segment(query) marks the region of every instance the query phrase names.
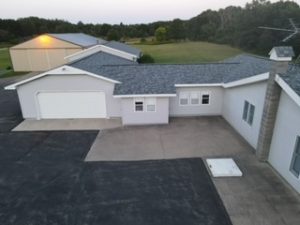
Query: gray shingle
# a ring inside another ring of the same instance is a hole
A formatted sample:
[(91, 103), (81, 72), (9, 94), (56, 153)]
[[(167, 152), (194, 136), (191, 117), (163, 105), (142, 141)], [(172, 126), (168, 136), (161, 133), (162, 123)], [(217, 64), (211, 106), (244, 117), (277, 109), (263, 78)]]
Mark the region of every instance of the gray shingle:
[(230, 82), (238, 80), (268, 72), (270, 71), (271, 67), (274, 62), (268, 58), (251, 55), (246, 54), (242, 54), (225, 60), (222, 62), (231, 63), (238, 63), (238, 64), (228, 75), (224, 77), (224, 83)]
[[(96, 71), (98, 67), (100, 67), (104, 65), (122, 65), (133, 64), (137, 64), (137, 62), (132, 61), (113, 55), (103, 52), (98, 52), (84, 58), (78, 60), (74, 62), (74, 61), (69, 63), (69, 65), (88, 71)], [(98, 73), (96, 72), (96, 74), (100, 74)]]
[(104, 45), (115, 49), (129, 53), (134, 55), (138, 57), (140, 57), (141, 53), (141, 50), (137, 49), (137, 48), (130, 46), (126, 44), (114, 41), (111, 41), (104, 44)]
[(294, 57), (295, 55), (293, 48), (290, 46), (281, 46), (277, 47), (275, 47), (274, 46), (273, 51), (274, 49), (278, 57)]
[(281, 74), (281, 76), (286, 83), (300, 96), (300, 66), (298, 65), (290, 64), (288, 70), (285, 74)]
[[(269, 72), (274, 61), (267, 58), (243, 54), (223, 61), (219, 63), (212, 63), (192, 65), (182, 64), (184, 65), (174, 64), (170, 65), (164, 64), (140, 64), (115, 56), (103, 52), (99, 52), (76, 62), (71, 62), (71, 66), (113, 79), (121, 82), (121, 84), (116, 85), (114, 94), (118, 95), (137, 94), (171, 94), (176, 92), (174, 84), (203, 84), (226, 83), (246, 78), (260, 74)], [(290, 85), (293, 90), (300, 95), (300, 66), (290, 65), (287, 73), (280, 76)]]
[(98, 44), (102, 44), (106, 43), (106, 41), (102, 39), (98, 38), (82, 33), (62, 33), (60, 34), (54, 33), (47, 34), (58, 39), (66, 41), (83, 47), (88, 47), (93, 46)]

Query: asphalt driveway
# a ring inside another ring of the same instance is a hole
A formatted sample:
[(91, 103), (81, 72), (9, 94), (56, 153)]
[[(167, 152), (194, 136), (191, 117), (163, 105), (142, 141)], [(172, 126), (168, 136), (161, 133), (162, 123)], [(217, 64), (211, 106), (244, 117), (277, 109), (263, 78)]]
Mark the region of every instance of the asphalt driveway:
[(203, 224), (220, 225), (231, 224), (228, 216), (204, 165), (201, 158), (187, 159), (126, 162), (84, 162), (85, 157), (97, 135), (96, 131), (24, 132), (10, 132), (10, 130), (22, 120), (15, 92), (0, 90), (0, 97), (0, 193), (0, 224), (13, 225), (69, 224), (88, 225), (99, 224), (104, 225), (133, 224), (144, 225), (148, 224), (181, 225)]

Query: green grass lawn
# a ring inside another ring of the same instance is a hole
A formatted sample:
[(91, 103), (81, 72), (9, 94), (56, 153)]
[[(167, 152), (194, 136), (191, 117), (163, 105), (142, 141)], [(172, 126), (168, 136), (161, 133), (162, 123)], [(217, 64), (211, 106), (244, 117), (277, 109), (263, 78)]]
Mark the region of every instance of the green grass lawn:
[(9, 66), (11, 66), (11, 64), (9, 52), (8, 48), (0, 48), (0, 70), (4, 70)]
[(11, 69), (12, 70), (7, 70), (8, 67), (11, 67), (12, 69), (12, 66), (10, 58), (8, 46), (4, 44), (2, 46), (0, 42), (0, 78), (2, 78), (21, 75), (28, 73), (26, 72), (15, 72)]
[(142, 50), (144, 54), (150, 54), (154, 59), (156, 63), (193, 63), (214, 62), (222, 60), (226, 58), (234, 56), (243, 52), (239, 49), (233, 48), (227, 45), (222, 45), (204, 42), (178, 42), (180, 43), (175, 43), (156, 45), (151, 45), (135, 44), (134, 46)]

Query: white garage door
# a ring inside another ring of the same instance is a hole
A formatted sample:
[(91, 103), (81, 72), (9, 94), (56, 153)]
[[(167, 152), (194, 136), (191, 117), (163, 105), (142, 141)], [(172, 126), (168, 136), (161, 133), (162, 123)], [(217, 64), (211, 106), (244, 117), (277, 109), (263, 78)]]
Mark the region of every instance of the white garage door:
[(40, 113), (40, 118), (45, 119), (58, 118), (56, 119), (71, 118), (106, 118), (106, 111), (105, 94), (102, 92), (92, 92), (78, 91), (76, 92), (42, 92), (37, 95)]

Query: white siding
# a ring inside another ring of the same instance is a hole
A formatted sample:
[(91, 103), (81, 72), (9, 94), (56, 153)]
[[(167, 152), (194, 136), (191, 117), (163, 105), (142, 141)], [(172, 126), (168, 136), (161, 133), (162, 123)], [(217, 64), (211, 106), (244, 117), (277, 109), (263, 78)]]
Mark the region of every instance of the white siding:
[(105, 93), (107, 114), (108, 117), (121, 117), (121, 110), (120, 106), (122, 101), (113, 97), (114, 84), (109, 82), (86, 75), (50, 75), (30, 82), (20, 86), (17, 89), (18, 94), (23, 116), (23, 118), (30, 119), (36, 119), (39, 117), (38, 113), (37, 94), (42, 91), (102, 91)]
[[(249, 143), (252, 147), (256, 148), (258, 140), (259, 133), (263, 110), (267, 84), (267, 82), (262, 82), (254, 84), (248, 85), (225, 89), (224, 93), (223, 106), (223, 117), (244, 137)], [(255, 106), (255, 111), (254, 118), (252, 126), (251, 126), (242, 119), (244, 104), (245, 99), (246, 100)]]
[(156, 111), (154, 112), (135, 112), (134, 105), (135, 98), (125, 98), (121, 100), (122, 104), (122, 121), (124, 125), (132, 125), (153, 124), (167, 124), (169, 121), (169, 98), (164, 98), (160, 97), (162, 98), (156, 98)]
[(296, 138), (300, 135), (300, 107), (282, 90), (275, 126), (270, 150), (269, 159), (270, 164), (300, 193), (300, 179), (295, 177), (290, 171), (290, 166), (296, 142)]
[[(175, 97), (171, 97), (170, 100), (170, 116), (199, 116), (220, 115), (222, 114), (223, 94), (223, 88), (221, 87), (198, 87), (196, 88), (186, 87), (184, 88), (176, 88), (177, 96)], [(210, 93), (210, 104), (208, 105), (203, 105), (201, 104), (197, 106), (193, 105), (181, 106), (179, 104), (179, 100), (180, 92), (186, 92), (190, 93), (195, 92), (206, 93), (206, 92)]]

